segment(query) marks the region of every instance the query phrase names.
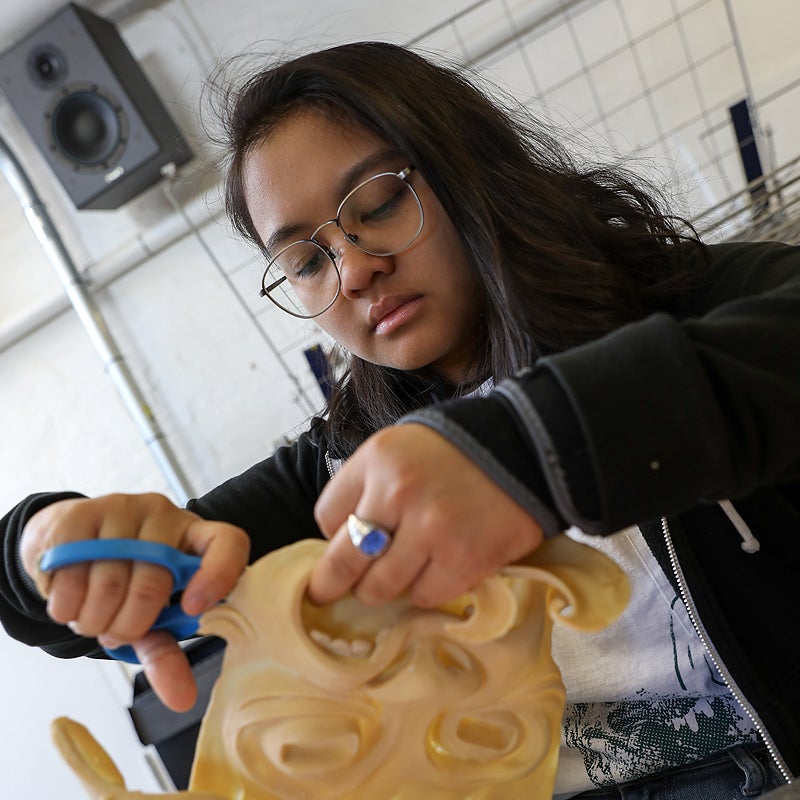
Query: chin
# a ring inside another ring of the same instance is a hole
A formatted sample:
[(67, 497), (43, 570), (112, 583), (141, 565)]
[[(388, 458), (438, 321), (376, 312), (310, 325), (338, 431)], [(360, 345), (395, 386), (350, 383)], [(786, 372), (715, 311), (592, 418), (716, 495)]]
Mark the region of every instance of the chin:
[(372, 353), (368, 355), (361, 355), (360, 357), (370, 362), (380, 366), (402, 371), (414, 371), (426, 369), (431, 367), (435, 360), (436, 356), (431, 357), (430, 354), (413, 350), (406, 350), (394, 348), (392, 352), (387, 354)]

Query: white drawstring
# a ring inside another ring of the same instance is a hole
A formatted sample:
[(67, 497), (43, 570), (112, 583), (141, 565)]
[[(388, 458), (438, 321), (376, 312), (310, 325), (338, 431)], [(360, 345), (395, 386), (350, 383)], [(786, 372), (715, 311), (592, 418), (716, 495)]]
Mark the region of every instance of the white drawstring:
[(718, 503), (733, 524), (743, 540), (741, 546), (742, 550), (748, 553), (756, 553), (760, 548), (760, 543), (754, 535), (747, 524), (740, 515), (729, 500), (723, 500)]

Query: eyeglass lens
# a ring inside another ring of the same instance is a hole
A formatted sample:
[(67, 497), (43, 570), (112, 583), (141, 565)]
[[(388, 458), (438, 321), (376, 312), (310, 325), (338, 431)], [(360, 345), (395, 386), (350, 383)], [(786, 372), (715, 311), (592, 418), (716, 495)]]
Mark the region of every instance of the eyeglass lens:
[[(422, 227), (423, 219), (422, 209), (416, 194), (407, 182), (395, 174), (382, 174), (366, 181), (347, 196), (339, 209), (338, 224), (350, 242), (363, 251), (373, 255), (384, 256), (395, 254), (409, 246), (417, 237)], [(264, 292), (282, 309), (295, 316), (310, 317), (320, 314), (334, 302), (340, 290), (340, 277), (330, 251), (323, 245), (310, 240), (302, 240), (289, 245), (277, 253), (269, 265), (263, 281)]]

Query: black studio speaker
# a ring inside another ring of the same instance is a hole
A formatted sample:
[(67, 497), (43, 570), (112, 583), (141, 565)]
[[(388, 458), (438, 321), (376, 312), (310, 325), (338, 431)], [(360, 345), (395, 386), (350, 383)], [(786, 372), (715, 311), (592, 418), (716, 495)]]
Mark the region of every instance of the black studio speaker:
[(75, 4), (70, 3), (22, 40), (0, 55), (0, 87), (77, 209), (116, 209), (160, 180), (162, 167), (173, 161), (177, 167), (191, 158), (191, 151), (148, 80), (112, 23)]

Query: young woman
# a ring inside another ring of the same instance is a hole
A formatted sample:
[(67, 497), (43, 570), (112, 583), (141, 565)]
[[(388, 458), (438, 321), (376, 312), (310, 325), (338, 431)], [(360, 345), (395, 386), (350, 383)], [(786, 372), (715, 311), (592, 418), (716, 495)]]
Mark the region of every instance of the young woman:
[(633, 599), (624, 616), (605, 633), (554, 641), (568, 691), (557, 791), (562, 795), (654, 796), (658, 785), (680, 798), (756, 796), (800, 773), (800, 644), (796, 572), (800, 549), (800, 250), (777, 243), (702, 245), (687, 224), (664, 213), (654, 194), (622, 170), (575, 164), (553, 135), (491, 101), (462, 76), (395, 45), (358, 42), (303, 56), (252, 75), (236, 92), (226, 119), (230, 153), (226, 202), (235, 227), (264, 251), (263, 295), (290, 313), (315, 319), (350, 356), (327, 410), (297, 441), (180, 510), (157, 495), (84, 498), (71, 493), (32, 495), (6, 515), (0, 613), (9, 634), (62, 657), (94, 653), (100, 643), (132, 642), (156, 691), (175, 709), (194, 702), (193, 678), (180, 650), (167, 634), (147, 631), (170, 594), (171, 578), (157, 567), (100, 561), (41, 575), (37, 559), (51, 545), (83, 538), (127, 537), (165, 542), (203, 556), (203, 565), (183, 594), (182, 605), (191, 614), (207, 609), (231, 590), (247, 561), (296, 539), (323, 534), (331, 543), (312, 576), (309, 597), (322, 605), (351, 590), (367, 603), (383, 603), (406, 591), (421, 607), (445, 602), (562, 531), (591, 540), (622, 564), (632, 581)]

